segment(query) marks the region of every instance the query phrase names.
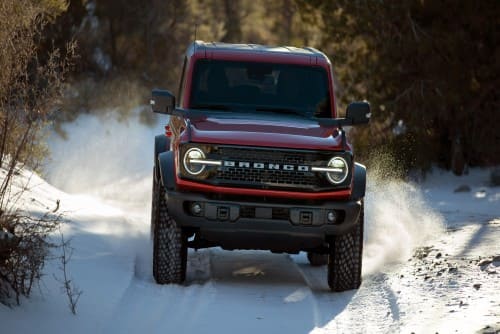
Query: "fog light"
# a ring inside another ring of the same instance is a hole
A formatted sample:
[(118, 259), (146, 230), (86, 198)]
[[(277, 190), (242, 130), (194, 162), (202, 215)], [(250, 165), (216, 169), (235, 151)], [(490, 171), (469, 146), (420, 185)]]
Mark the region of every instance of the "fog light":
[(202, 207), (201, 204), (194, 202), (196, 203), (191, 204), (191, 213), (194, 215), (200, 215), (202, 211)]
[(327, 214), (327, 220), (331, 223), (335, 223), (337, 219), (337, 215), (335, 211), (329, 211)]

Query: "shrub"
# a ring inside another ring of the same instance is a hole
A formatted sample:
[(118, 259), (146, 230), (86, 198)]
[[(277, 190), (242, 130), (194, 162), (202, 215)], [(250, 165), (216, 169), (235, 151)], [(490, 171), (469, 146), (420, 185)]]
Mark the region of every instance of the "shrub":
[(0, 293), (3, 301), (13, 295), (18, 303), (20, 295), (29, 296), (33, 286), (40, 277), (43, 265), (51, 245), (47, 240), (47, 236), (57, 228), (60, 220), (56, 215), (44, 214), (39, 217), (32, 217), (16, 206), (26, 186), (14, 186), (13, 182), (25, 166), (35, 169), (46, 152), (42, 138), (42, 129), (55, 109), (63, 87), (63, 80), (74, 53), (74, 45), (70, 43), (64, 51), (56, 49), (46, 53), (41, 51), (39, 47), (43, 29), (53, 18), (66, 9), (66, 2), (62, 0), (29, 1), (25, 0), (1, 0), (0, 5), (0, 67), (2, 71), (0, 78), (0, 172), (0, 235), (4, 238), (0, 238)]

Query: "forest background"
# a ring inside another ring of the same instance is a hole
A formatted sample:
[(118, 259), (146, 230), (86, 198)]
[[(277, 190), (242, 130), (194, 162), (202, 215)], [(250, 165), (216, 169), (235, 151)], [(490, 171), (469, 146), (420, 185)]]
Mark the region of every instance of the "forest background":
[[(151, 88), (160, 87), (176, 92), (183, 54), (190, 42), (196, 39), (237, 43), (254, 43), (276, 45), (313, 46), (325, 52), (333, 63), (339, 110), (344, 110), (349, 101), (366, 100), (372, 104), (373, 120), (370, 126), (353, 129), (353, 136), (358, 156), (367, 159), (372, 152), (389, 152), (404, 170), (427, 170), (434, 165), (462, 174), (469, 167), (500, 165), (499, 98), (500, 40), (498, 34), (500, 19), (500, 1), (445, 0), (441, 1), (413, 0), (390, 1), (352, 0), (143, 0), (31, 0), (43, 9), (48, 21), (34, 43), (41, 62), (56, 48), (64, 49), (70, 41), (76, 41), (76, 55), (59, 108), (54, 117), (55, 122), (69, 121), (84, 113), (97, 113), (111, 108), (121, 110), (124, 115), (133, 107), (147, 104)], [(22, 7), (16, 15), (23, 16)]]

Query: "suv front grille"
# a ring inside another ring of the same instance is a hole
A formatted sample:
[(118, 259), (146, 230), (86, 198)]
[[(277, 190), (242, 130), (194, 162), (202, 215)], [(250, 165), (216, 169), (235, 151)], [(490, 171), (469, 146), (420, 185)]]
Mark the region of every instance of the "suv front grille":
[[(279, 189), (303, 191), (319, 191), (335, 188), (327, 180), (324, 173), (310, 172), (311, 166), (325, 166), (335, 153), (326, 151), (313, 151), (286, 149), (227, 146), (212, 146), (209, 158), (231, 163), (217, 167), (215, 174), (205, 181), (213, 184), (251, 188), (270, 189)], [(279, 166), (278, 169), (269, 168), (270, 165)], [(284, 170), (286, 166), (291, 170)], [(241, 162), (245, 166), (240, 166)]]
[(318, 186), (318, 180), (315, 175), (315, 173), (311, 173), (290, 171), (284, 171), (266, 170), (232, 167), (218, 169), (216, 178), (217, 180), (243, 184), (250, 183), (254, 184), (258, 183), (262, 185), (273, 186), (277, 186), (284, 185), (288, 186), (311, 187)]

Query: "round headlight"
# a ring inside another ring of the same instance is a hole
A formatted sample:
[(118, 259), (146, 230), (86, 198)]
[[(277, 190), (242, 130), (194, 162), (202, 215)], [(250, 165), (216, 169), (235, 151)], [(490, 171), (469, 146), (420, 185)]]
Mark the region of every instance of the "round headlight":
[(328, 168), (332, 169), (332, 171), (327, 172), (327, 177), (330, 182), (334, 184), (340, 184), (345, 181), (348, 175), (349, 170), (348, 169), (348, 165), (346, 161), (346, 160), (341, 157), (333, 157), (328, 163)]
[(204, 171), (205, 167), (205, 165), (198, 163), (192, 163), (191, 160), (201, 159), (205, 159), (205, 155), (203, 151), (201, 149), (197, 148), (189, 148), (184, 155), (183, 162), (184, 167), (187, 172), (192, 175), (198, 175)]

